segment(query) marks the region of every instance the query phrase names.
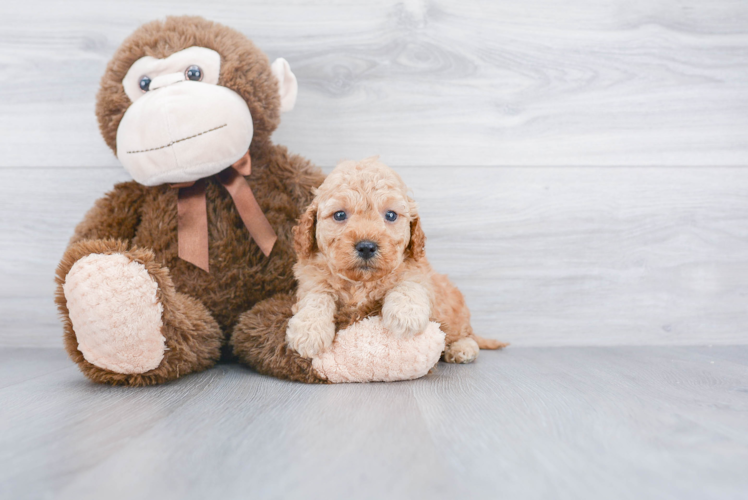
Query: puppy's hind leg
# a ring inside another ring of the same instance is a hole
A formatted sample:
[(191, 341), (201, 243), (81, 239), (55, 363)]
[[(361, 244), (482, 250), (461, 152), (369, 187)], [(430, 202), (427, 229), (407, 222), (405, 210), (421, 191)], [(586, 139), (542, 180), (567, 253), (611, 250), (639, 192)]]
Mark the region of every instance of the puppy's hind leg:
[(450, 363), (471, 363), (477, 358), (480, 349), (491, 349), (489, 350), (502, 349), (510, 344), (504, 343), (494, 339), (486, 339), (471, 333), (467, 336), (464, 336), (448, 344), (442, 356), (444, 361)]
[(477, 357), (480, 349), (478, 343), (473, 339), (469, 337), (463, 337), (447, 345), (442, 355), (443, 360), (448, 363), (457, 363), (464, 364), (473, 362)]
[(486, 339), (474, 334), (470, 321), (470, 312), (461, 293), (449, 280), (446, 275), (436, 274), (432, 277), (435, 291), (435, 320), (440, 323), (442, 329), (446, 335), (446, 347), (442, 357), (445, 362), (454, 363), (471, 363), (477, 358), (480, 349), (500, 349), (509, 345), (493, 339)]

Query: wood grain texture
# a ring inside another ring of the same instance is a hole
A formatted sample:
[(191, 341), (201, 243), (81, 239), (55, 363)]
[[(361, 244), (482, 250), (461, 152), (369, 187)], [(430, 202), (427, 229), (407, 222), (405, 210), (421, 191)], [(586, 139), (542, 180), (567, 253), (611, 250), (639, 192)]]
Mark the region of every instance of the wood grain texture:
[(116, 166), (116, 161), (99, 136), (94, 116), (94, 96), (106, 63), (118, 44), (141, 23), (170, 14), (198, 14), (232, 26), (251, 37), (271, 58), (286, 56), (300, 80), (298, 108), (286, 115), (275, 139), (323, 166), (333, 166), (338, 160), (385, 153), (394, 164), (419, 166), (508, 165), (620, 165), (723, 166), (748, 164), (748, 3), (734, 0), (616, 0), (600, 3), (570, 0), (561, 7), (554, 0), (510, 1), (386, 0), (382, 2), (269, 0), (205, 2), (200, 0), (160, 1), (39, 0), (3, 3), (0, 7), (0, 167)]
[[(737, 168), (556, 168), (408, 167), (398, 169), (419, 203), (427, 239), (427, 253), (436, 270), (449, 274), (467, 297), (476, 330), (483, 335), (525, 345), (746, 344), (748, 278), (748, 170)], [(100, 195), (126, 176), (121, 169), (49, 169), (0, 169), (0, 199), (5, 204), (0, 216), (0, 231), (5, 241), (0, 260), (0, 346), (60, 346), (61, 329), (52, 300), (54, 270), (76, 223)]]
[(503, 352), (484, 352), (473, 366), (440, 365), (435, 373), (417, 381), (388, 384), (309, 386), (265, 378), (236, 365), (226, 365), (159, 387), (134, 389), (99, 386), (87, 382), (74, 366), (58, 369), (65, 356), (61, 350), (0, 350), (0, 381), (18, 372), (5, 361), (23, 358), (23, 366), (38, 369), (0, 389), (0, 498), (112, 499), (273, 498), (372, 498), (679, 499), (741, 499), (748, 487), (745, 464), (748, 459), (748, 346), (720, 347), (510, 348)]

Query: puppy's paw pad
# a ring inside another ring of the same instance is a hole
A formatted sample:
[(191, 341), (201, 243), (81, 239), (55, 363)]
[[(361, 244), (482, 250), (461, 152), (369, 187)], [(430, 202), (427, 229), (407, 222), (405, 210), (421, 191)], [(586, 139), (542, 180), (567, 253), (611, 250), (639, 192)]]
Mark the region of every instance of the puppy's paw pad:
[(462, 338), (447, 346), (444, 351), (443, 356), (444, 361), (450, 363), (458, 363), (463, 364), (472, 362), (477, 358), (480, 349), (476, 341), (470, 338)]

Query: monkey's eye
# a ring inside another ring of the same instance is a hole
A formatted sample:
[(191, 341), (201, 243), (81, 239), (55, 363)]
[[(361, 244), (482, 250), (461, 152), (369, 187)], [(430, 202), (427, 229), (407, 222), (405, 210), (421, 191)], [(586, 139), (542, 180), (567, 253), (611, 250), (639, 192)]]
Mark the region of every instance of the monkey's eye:
[(336, 221), (342, 221), (346, 220), (347, 216), (346, 212), (344, 211), (338, 211), (333, 214), (333, 219)]
[(144, 92), (148, 92), (151, 81), (150, 77), (146, 76), (142, 76), (139, 82), (140, 89)]
[(185, 71), (185, 75), (186, 79), (194, 81), (200, 81), (203, 75), (201, 70), (199, 66), (195, 65), (190, 65)]
[(394, 222), (398, 218), (398, 214), (395, 212), (391, 210), (389, 211), (387, 211), (385, 215), (385, 219), (390, 222)]

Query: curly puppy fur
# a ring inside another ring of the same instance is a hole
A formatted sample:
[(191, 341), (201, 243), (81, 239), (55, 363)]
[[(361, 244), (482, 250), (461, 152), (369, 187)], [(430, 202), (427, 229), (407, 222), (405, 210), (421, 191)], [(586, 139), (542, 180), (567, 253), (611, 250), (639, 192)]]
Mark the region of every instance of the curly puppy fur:
[[(287, 343), (302, 356), (310, 358), (332, 344), (336, 331), (361, 318), (380, 313), (386, 328), (398, 337), (410, 337), (421, 333), (431, 320), (439, 323), (446, 336), (446, 347), (442, 358), (448, 362), (472, 362), (478, 354), (478, 348), (497, 349), (507, 345), (495, 340), (484, 339), (475, 335), (470, 324), (470, 314), (461, 293), (445, 276), (434, 273), (425, 255), (425, 236), (421, 226), (416, 203), (408, 196), (405, 184), (393, 170), (375, 159), (367, 159), (359, 162), (349, 161), (339, 164), (318, 189), (317, 195), (294, 230), (294, 244), (299, 259), (293, 270), (298, 281), (297, 301), (286, 334)], [(370, 247), (368, 251), (360, 245), (363, 241)]]
[[(322, 172), (300, 156), (289, 154), (286, 148), (271, 143), (270, 136), (279, 123), (280, 111), (278, 85), (266, 56), (242, 34), (225, 26), (197, 17), (171, 17), (142, 26), (123, 42), (107, 66), (97, 97), (96, 113), (103, 138), (116, 153), (116, 134), (120, 121), (131, 103), (121, 83), (130, 66), (145, 55), (161, 58), (193, 46), (202, 46), (221, 53), (221, 69), (219, 84), (236, 92), (246, 100), (253, 118), (254, 133), (250, 149), (253, 173), (247, 179), (259, 204), (279, 238), (270, 256), (266, 257), (249, 235), (227, 191), (213, 178), (208, 179), (206, 193), (209, 227), (209, 261), (211, 272), (207, 273), (178, 257), (177, 228), (177, 190), (165, 185), (148, 187), (132, 182), (118, 184), (92, 208), (78, 226), (57, 272), (57, 302), (65, 330), (65, 346), (70, 356), (91, 380), (113, 384), (144, 385), (159, 383), (211, 366), (220, 357), (220, 348), (241, 314), (263, 299), (294, 290), (292, 228), (313, 197), (312, 191), (324, 178)], [(77, 260), (90, 253), (120, 253), (143, 264), (159, 286), (160, 300), (164, 310), (164, 335), (168, 349), (161, 366), (147, 373), (126, 375), (106, 371), (87, 362), (78, 348), (62, 289), (67, 274)]]

